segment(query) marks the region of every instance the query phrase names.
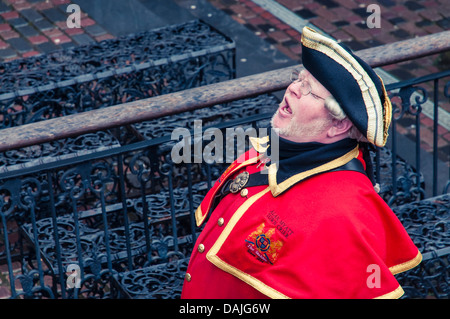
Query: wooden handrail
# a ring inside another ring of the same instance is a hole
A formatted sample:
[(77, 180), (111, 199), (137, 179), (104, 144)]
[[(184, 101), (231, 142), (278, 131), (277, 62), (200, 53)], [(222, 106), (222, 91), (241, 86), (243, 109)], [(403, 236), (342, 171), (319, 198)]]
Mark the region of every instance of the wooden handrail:
[[(231, 80), (177, 92), (99, 109), (10, 128), (0, 130), (0, 152), (6, 151), (66, 138), (126, 125), (219, 104), (284, 89), (290, 84), (289, 77), (292, 67), (288, 67)], [(378, 67), (443, 52), (450, 49), (450, 31), (438, 33), (354, 52), (373, 67)]]

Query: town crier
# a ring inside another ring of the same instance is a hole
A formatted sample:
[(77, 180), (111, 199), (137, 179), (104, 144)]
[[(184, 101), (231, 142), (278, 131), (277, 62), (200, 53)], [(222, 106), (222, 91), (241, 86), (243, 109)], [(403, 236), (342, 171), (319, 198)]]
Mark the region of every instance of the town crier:
[(196, 242), (186, 273), (181, 298), (399, 298), (404, 292), (394, 275), (417, 266), (422, 261), (420, 253), (393, 212), (376, 192), (368, 149), (368, 145), (385, 146), (392, 113), (391, 104), (382, 81), (372, 68), (350, 51), (331, 39), (310, 28), (304, 27), (301, 39), (303, 68), (295, 75), (271, 121), (271, 129), (276, 132), (276, 144), (273, 135), (252, 139), (253, 147), (234, 162), (215, 183), (195, 213), (197, 225), (204, 227)]

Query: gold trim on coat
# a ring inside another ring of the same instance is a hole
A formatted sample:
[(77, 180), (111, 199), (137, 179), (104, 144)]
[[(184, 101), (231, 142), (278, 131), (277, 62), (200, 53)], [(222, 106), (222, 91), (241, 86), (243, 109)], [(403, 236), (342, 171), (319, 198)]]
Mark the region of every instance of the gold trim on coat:
[[(210, 262), (222, 270), (236, 277), (268, 297), (275, 299), (290, 299), (292, 298), (275, 289), (249, 274), (231, 265), (224, 261), (217, 255), (228, 237), (236, 225), (242, 217), (253, 204), (260, 199), (270, 191), (269, 186), (267, 188), (251, 197), (240, 206), (233, 215), (228, 223), (213, 245), (211, 249), (207, 252), (206, 257)], [(410, 261), (388, 268), (393, 273), (398, 270), (398, 272), (405, 271), (418, 265), (422, 258), (420, 252)], [(396, 289), (390, 292), (374, 298), (375, 299), (399, 299), (404, 293), (404, 291), (400, 285)]]
[(297, 183), (306, 178), (319, 173), (325, 172), (330, 170), (341, 166), (347, 163), (351, 160), (359, 155), (359, 148), (357, 145), (354, 149), (340, 157), (333, 160), (327, 163), (317, 167), (304, 172), (299, 173), (278, 184), (276, 177), (277, 169), (276, 165), (269, 165), (269, 186), (273, 196), (275, 197), (279, 195)]
[(227, 263), (218, 257), (217, 254), (233, 229), (240, 219), (248, 209), (250, 207), (258, 200), (270, 191), (269, 186), (267, 188), (251, 197), (242, 204), (233, 215), (232, 217), (212, 247), (207, 253), (206, 258), (217, 267), (240, 279), (265, 295), (271, 298), (278, 299), (285, 299), (290, 298), (247, 273)]
[(420, 264), (422, 260), (422, 256), (420, 252), (418, 252), (416, 256), (412, 259), (406, 262), (396, 265), (389, 267), (389, 269), (393, 275), (395, 275), (413, 268)]

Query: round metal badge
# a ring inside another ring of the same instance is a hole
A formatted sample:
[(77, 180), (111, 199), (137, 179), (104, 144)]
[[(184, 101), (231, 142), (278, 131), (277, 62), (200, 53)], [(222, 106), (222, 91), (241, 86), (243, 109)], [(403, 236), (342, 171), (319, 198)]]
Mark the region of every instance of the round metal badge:
[(248, 181), (249, 177), (249, 173), (246, 171), (244, 171), (237, 176), (230, 185), (230, 192), (234, 194), (235, 193), (239, 192), (246, 184)]

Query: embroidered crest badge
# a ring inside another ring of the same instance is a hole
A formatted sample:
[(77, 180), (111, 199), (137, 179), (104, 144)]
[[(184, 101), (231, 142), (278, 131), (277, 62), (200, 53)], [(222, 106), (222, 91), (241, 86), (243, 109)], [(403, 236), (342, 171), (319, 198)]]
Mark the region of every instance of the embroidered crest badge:
[(257, 229), (250, 234), (245, 241), (248, 252), (258, 260), (265, 263), (274, 264), (278, 258), (280, 251), (283, 246), (283, 242), (276, 239), (276, 229), (273, 227), (266, 227), (265, 223), (263, 223), (257, 227)]

